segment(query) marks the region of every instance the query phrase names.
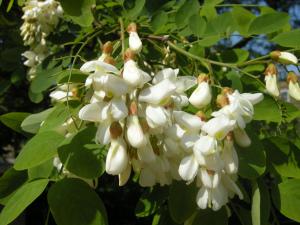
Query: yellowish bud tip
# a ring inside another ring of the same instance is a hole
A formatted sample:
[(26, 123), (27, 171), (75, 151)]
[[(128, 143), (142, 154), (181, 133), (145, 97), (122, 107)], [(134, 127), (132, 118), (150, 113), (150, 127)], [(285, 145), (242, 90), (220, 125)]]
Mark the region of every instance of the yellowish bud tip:
[(209, 80), (209, 79), (208, 75), (204, 73), (200, 73), (200, 74), (197, 79), (198, 84), (199, 83), (204, 82), (208, 82)]
[(277, 50), (276, 51), (272, 51), (270, 54), (271, 59), (275, 60), (276, 62), (278, 60), (281, 54), (281, 52)]
[(103, 54), (104, 53), (110, 55), (111, 54), (113, 50), (113, 46), (111, 41), (109, 41), (105, 43), (102, 47)]
[(134, 102), (131, 102), (129, 110), (130, 115), (137, 115), (137, 109), (138, 111), (137, 103), (133, 101)]
[(207, 118), (206, 117), (205, 113), (202, 111), (198, 111), (195, 115), (201, 119), (202, 121), (206, 121)]
[(110, 56), (106, 56), (104, 60), (104, 62), (112, 65), (115, 65), (115, 60)]
[(133, 22), (129, 24), (127, 28), (127, 31), (128, 33), (133, 32), (137, 32), (137, 27), (136, 23), (133, 23)]
[(207, 173), (212, 176), (215, 174), (215, 171), (211, 170), (208, 170), (207, 168)]
[(266, 75), (264, 76), (273, 75), (277, 75), (277, 69), (275, 65), (271, 63), (272, 64), (269, 64), (264, 73)]
[(216, 104), (217, 102), (218, 107), (222, 108), (223, 107), (229, 104), (229, 100), (227, 96), (224, 94), (219, 94), (217, 97)]
[(112, 123), (110, 127), (110, 134), (112, 139), (115, 139), (121, 136), (123, 131), (123, 130), (119, 122), (116, 121)]
[(287, 76), (287, 82), (289, 83), (290, 82), (297, 83), (298, 79), (297, 75), (293, 72), (289, 72)]
[(124, 54), (124, 60), (125, 62), (129, 60), (134, 60), (135, 56), (135, 54), (131, 49), (127, 49)]

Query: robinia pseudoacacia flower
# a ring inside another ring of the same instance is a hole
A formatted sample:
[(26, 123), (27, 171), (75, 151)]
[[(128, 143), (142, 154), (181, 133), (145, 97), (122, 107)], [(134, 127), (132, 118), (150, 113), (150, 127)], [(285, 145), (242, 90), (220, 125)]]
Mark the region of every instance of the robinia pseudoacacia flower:
[[(150, 74), (141, 69), (135, 59), (135, 52), (140, 52), (142, 46), (136, 47), (141, 43), (136, 32), (128, 50), (124, 53), (124, 65), (121, 71), (116, 68), (110, 54), (111, 50), (104, 49), (102, 56), (96, 60), (86, 62), (81, 68), (82, 72), (87, 73), (86, 88), (93, 93), (86, 104), (79, 112), (80, 119), (98, 124), (96, 139), (100, 144), (109, 145), (106, 160), (106, 172), (113, 175), (118, 175), (120, 185), (125, 185), (132, 172), (139, 174), (139, 185), (150, 187), (156, 184), (164, 185), (169, 184), (174, 180), (184, 180), (190, 183), (196, 178), (199, 191), (196, 201), (200, 208), (210, 207), (214, 210), (220, 209), (228, 200), (236, 194), (242, 199), (242, 194), (235, 182), (237, 178), (238, 164), (238, 157), (233, 143), (236, 139), (238, 144), (244, 147), (251, 145), (251, 141), (244, 129), (251, 120), (254, 114), (253, 105), (264, 99), (261, 93), (254, 94), (246, 93), (242, 94), (229, 88), (224, 88), (218, 98), (218, 104), (221, 108), (211, 114), (212, 118), (208, 119), (204, 113), (200, 111), (194, 114), (183, 111), (183, 107), (187, 106), (189, 102), (197, 108), (202, 108), (210, 104), (212, 97), (209, 76), (202, 74), (196, 79), (191, 76), (179, 76), (179, 69), (164, 68), (156, 73), (152, 70)], [(193, 86), (197, 86), (189, 98), (185, 92)], [(129, 29), (129, 35), (136, 31), (131, 23)]]

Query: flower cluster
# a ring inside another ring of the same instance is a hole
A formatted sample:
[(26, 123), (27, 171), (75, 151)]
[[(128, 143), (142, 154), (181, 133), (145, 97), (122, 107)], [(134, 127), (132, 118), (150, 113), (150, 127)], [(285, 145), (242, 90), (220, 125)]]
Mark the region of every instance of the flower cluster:
[(42, 2), (35, 0), (28, 0), (23, 8), (24, 13), (22, 17), (24, 21), (20, 29), (21, 31), (21, 36), (23, 37), (24, 45), (29, 46), (30, 50), (24, 52), (23, 55), (27, 60), (23, 64), (31, 68), (28, 73), (30, 79), (34, 78), (36, 67), (48, 54), (48, 49), (46, 45), (46, 37), (51, 33), (58, 23), (59, 19), (63, 12), (59, 2), (52, 0), (47, 0)]
[[(265, 71), (265, 75), (266, 89), (269, 94), (275, 97), (278, 97), (280, 93), (278, 88), (277, 81), (277, 69), (275, 65), (273, 64), (269, 64)], [(298, 58), (297, 60), (296, 56), (291, 53), (287, 52), (274, 51), (270, 53), (271, 58), (277, 62), (286, 65), (296, 65), (298, 62)], [(295, 73), (293, 72), (289, 72), (287, 76), (288, 90), (289, 95), (296, 100), (300, 101), (300, 88), (298, 83), (298, 79)]]
[[(207, 121), (205, 114), (200, 110), (207, 107), (212, 101), (212, 96), (209, 76), (201, 73), (197, 79), (192, 76), (179, 76), (179, 69), (163, 68), (152, 76), (140, 68), (135, 60), (142, 48), (142, 43), (137, 33), (136, 24), (130, 24), (128, 28), (129, 38), (129, 48), (124, 55), (124, 64), (121, 71), (114, 66), (114, 60), (111, 55), (112, 47), (110, 41), (103, 46), (103, 53), (99, 59), (87, 62), (81, 67), (81, 71), (88, 74), (85, 85), (87, 89), (88, 104), (82, 107), (79, 113), (79, 119), (96, 123), (98, 128), (95, 138), (98, 143), (109, 146), (106, 161), (106, 173), (119, 176), (119, 186), (126, 184), (132, 171), (139, 174), (139, 184), (144, 187), (150, 187), (156, 184), (165, 185), (169, 184), (174, 180), (184, 180), (191, 184), (195, 178), (200, 189), (196, 200), (200, 208), (210, 207), (215, 210), (220, 209), (235, 193), (242, 199), (242, 194), (235, 182), (238, 169), (238, 158), (233, 142), (244, 147), (251, 145), (251, 141), (245, 131), (246, 124), (250, 122), (254, 114), (253, 105), (262, 100), (263, 94), (241, 94), (228, 88), (223, 89), (217, 100), (220, 109), (211, 114), (212, 118)], [(192, 114), (182, 110), (190, 104), (199, 109), (198, 113)], [(196, 86), (190, 97), (186, 95), (186, 90)]]

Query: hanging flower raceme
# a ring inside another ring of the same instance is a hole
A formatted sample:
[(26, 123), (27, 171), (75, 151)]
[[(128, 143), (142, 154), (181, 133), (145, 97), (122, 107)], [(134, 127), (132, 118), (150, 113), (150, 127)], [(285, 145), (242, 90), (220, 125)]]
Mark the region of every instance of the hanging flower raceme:
[(289, 95), (296, 100), (300, 101), (300, 88), (298, 82), (298, 78), (295, 73), (291, 72), (289, 72), (287, 77), (288, 89), (289, 87), (288, 91)]
[(22, 55), (27, 59), (23, 64), (31, 69), (28, 72), (28, 79), (31, 80), (35, 77), (36, 66), (41, 63), (43, 59), (49, 55), (49, 51), (46, 45), (46, 38), (54, 29), (57, 25), (59, 20), (63, 13), (62, 7), (61, 7), (59, 2), (54, 0), (39, 1), (35, 0), (27, 0), (23, 9), (24, 13), (22, 17), (24, 21), (20, 28), (23, 39), (24, 45), (29, 46), (31, 50), (25, 51)]
[(267, 92), (273, 96), (278, 97), (279, 95), (279, 90), (277, 84), (277, 70), (275, 65), (270, 63), (265, 71), (265, 76), (266, 88)]

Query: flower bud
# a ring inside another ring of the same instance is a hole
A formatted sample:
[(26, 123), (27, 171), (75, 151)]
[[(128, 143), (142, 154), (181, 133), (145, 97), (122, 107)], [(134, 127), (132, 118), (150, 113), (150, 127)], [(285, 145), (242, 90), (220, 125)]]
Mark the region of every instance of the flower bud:
[(267, 92), (273, 96), (278, 97), (279, 95), (279, 90), (277, 84), (277, 70), (275, 65), (270, 63), (265, 71), (265, 76), (266, 88)]
[(107, 41), (102, 47), (102, 52), (108, 55), (110, 55), (111, 54), (113, 50), (113, 46), (111, 41)]
[(122, 138), (117, 138), (119, 139), (112, 139), (111, 143), (106, 159), (106, 171), (107, 173), (112, 175), (116, 175), (120, 174), (125, 171), (128, 165), (129, 161), (129, 160), (126, 148), (126, 144)]
[(237, 129), (234, 129), (233, 134), (234, 134), (234, 138), (237, 144), (242, 147), (247, 147), (251, 145), (251, 140), (244, 129), (239, 128), (235, 128)]
[(127, 139), (131, 146), (135, 148), (139, 148), (143, 147), (147, 144), (147, 140), (144, 134), (138, 118), (136, 115), (132, 115), (127, 118), (127, 131), (126, 133)]
[(130, 177), (131, 171), (131, 166), (128, 162), (126, 169), (123, 172), (119, 174), (118, 179), (119, 177), (119, 186), (124, 186), (126, 184)]
[(294, 54), (287, 52), (274, 51), (270, 53), (270, 57), (274, 60), (279, 62), (280, 63), (287, 65), (292, 64), (296, 64), (298, 63), (298, 59), (297, 58)]
[(135, 23), (131, 23), (127, 28), (127, 32), (129, 33), (129, 48), (136, 53), (139, 53), (141, 51), (142, 47), (142, 43), (138, 35), (137, 31), (137, 27)]
[(189, 102), (194, 106), (198, 108), (202, 108), (209, 104), (211, 100), (212, 97), (210, 87), (208, 83), (208, 76), (204, 74), (200, 74), (198, 78), (198, 85), (196, 89), (194, 90), (189, 99)]
[(298, 83), (298, 79), (295, 73), (291, 72), (289, 72), (287, 77), (287, 81), (289, 86), (289, 90), (288, 91), (289, 95), (295, 99), (296, 100), (300, 101), (300, 88)]
[(193, 181), (197, 174), (198, 168), (199, 166), (196, 160), (192, 154), (182, 159), (181, 163), (180, 163), (178, 171), (181, 178), (186, 181)]

